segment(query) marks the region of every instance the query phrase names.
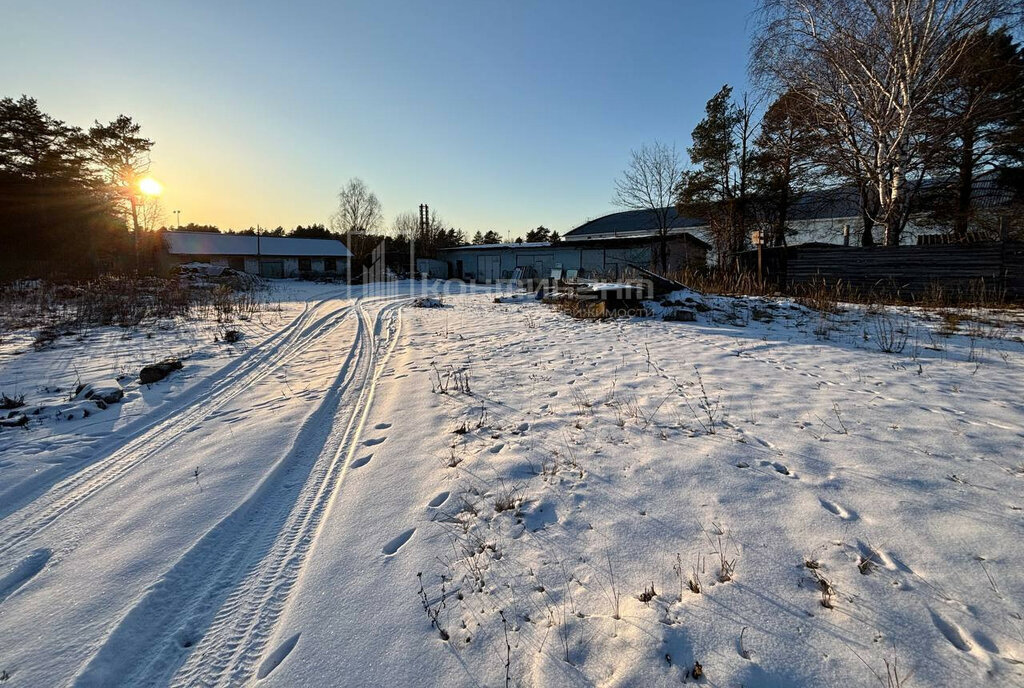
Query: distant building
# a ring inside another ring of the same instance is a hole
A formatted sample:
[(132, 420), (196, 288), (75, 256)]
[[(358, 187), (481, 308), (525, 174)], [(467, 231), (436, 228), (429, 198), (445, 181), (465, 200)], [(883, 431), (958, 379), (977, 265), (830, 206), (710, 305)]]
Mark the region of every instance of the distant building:
[[(790, 245), (809, 243), (843, 244), (848, 242), (852, 245), (859, 244), (863, 226), (858, 193), (854, 189), (840, 188), (830, 190), (812, 191), (800, 195), (789, 209), (786, 225), (786, 242)], [(658, 232), (648, 211), (627, 211), (607, 215), (585, 223), (567, 233), (565, 239), (596, 239), (656, 237)], [(707, 242), (713, 242), (711, 228), (705, 218), (680, 216), (675, 208), (667, 208), (669, 223), (668, 237), (688, 234)], [(913, 244), (921, 230), (914, 222), (909, 222), (901, 238), (902, 243)], [(882, 228), (875, 227), (876, 241)], [(759, 228), (759, 223), (754, 222), (750, 229)], [(670, 246), (669, 256), (672, 261), (672, 251)]]
[(181, 232), (167, 231), (162, 233), (166, 251), (163, 259), (165, 268), (191, 262), (201, 262), (224, 266), (269, 278), (279, 278), (322, 273), (342, 276), (347, 275), (351, 254), (343, 242), (337, 240), (275, 237), (197, 232)]
[[(486, 282), (518, 276), (522, 278), (549, 277), (553, 270), (577, 270), (581, 276), (616, 279), (630, 266), (661, 269), (658, 258), (660, 247), (658, 240), (646, 237), (579, 240), (567, 238), (559, 242), (486, 244), (463, 246), (441, 250), (441, 256), (448, 264), (448, 272), (451, 277)], [(687, 265), (704, 266), (709, 245), (691, 235), (686, 234), (670, 237), (670, 271)]]
[[(649, 214), (639, 211), (628, 211), (609, 215), (588, 222), (567, 232), (560, 242), (484, 244), (457, 247), (441, 250), (441, 256), (448, 264), (450, 276), (484, 282), (506, 279), (519, 275), (525, 278), (550, 276), (552, 269), (577, 270), (581, 276), (616, 279), (631, 265), (661, 270), (660, 252), (661, 242), (656, 228), (652, 229)], [(676, 216), (673, 210), (673, 221), (668, 236), (668, 268), (671, 273), (687, 267), (705, 266), (710, 245), (689, 231), (690, 226), (701, 225), (702, 221)]]
[[(824, 192), (811, 192), (800, 197), (790, 209), (787, 225), (787, 243), (818, 242), (840, 244), (844, 243), (844, 233), (847, 229), (858, 237), (862, 226), (857, 195), (844, 190)], [(650, 211), (634, 210), (610, 214), (585, 223), (567, 233), (565, 238), (576, 240), (599, 240), (650, 237), (657, 237), (658, 229), (654, 225)], [(669, 225), (668, 234), (670, 238), (687, 234), (706, 242), (712, 242), (711, 229), (706, 218), (681, 216), (675, 208), (666, 208)], [(673, 250), (670, 246), (669, 255), (671, 263)]]

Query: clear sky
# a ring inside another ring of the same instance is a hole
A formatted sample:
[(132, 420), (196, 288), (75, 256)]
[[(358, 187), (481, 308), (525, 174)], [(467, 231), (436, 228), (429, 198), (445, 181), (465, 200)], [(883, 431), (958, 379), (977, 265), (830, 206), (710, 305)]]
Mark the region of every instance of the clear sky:
[(212, 223), (224, 228), (292, 226), (328, 220), (338, 188), (350, 177), (360, 176), (380, 197), (387, 221), (426, 202), (450, 223), (469, 232), (491, 229), (516, 236), (540, 224), (562, 232), (589, 218), (612, 212), (613, 183), (634, 147), (657, 138), (684, 150), (706, 102), (725, 82), (743, 91), (753, 0), (574, 1), (486, 0), (279, 2), (220, 0), (177, 2), (49, 0), (45, 2), (0, 0), (0, 95), (37, 97), (43, 110), (80, 127), (124, 113), (142, 122), (144, 134), (155, 140), (151, 173), (165, 185), (166, 222), (173, 223), (172, 210), (180, 209), (182, 222)]

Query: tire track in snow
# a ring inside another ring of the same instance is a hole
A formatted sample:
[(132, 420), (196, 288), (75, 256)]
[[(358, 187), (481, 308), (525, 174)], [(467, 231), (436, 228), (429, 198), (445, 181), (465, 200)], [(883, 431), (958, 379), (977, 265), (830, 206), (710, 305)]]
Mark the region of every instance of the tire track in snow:
[(351, 305), (332, 309), (323, 315), (320, 310), (334, 299), (327, 299), (307, 309), (270, 341), (250, 350), (249, 354), (229, 366), (229, 371), (197, 389), (190, 390), (189, 399), (184, 405), (168, 410), (160, 419), (145, 426), (105, 457), (92, 463), (56, 485), (29, 505), (0, 521), (0, 556), (38, 535), (58, 519), (173, 443), (233, 399), (304, 351), (307, 343), (340, 324), (352, 309)]
[[(361, 446), (359, 440), (367, 421), (378, 381), (386, 369), (391, 355), (398, 342), (401, 324), (399, 308), (412, 299), (395, 300), (384, 297), (372, 301), (393, 301), (379, 312), (370, 341), (374, 348), (372, 359), (359, 388), (359, 392), (342, 441), (336, 448), (322, 453), (321, 460), (330, 453), (331, 478), (317, 488), (316, 506), (302, 525), (302, 537), (293, 541), (287, 553), (289, 568), (279, 577), (272, 568), (263, 577), (264, 581), (273, 580), (275, 585), (274, 597), (262, 599), (251, 595), (243, 585), (236, 594), (245, 604), (245, 609), (219, 615), (207, 637), (210, 650), (205, 652), (199, 646), (173, 681), (175, 686), (238, 684), (251, 678), (257, 669), (287, 602), (287, 598), (316, 539), (316, 534)], [(279, 551), (274, 554), (282, 562), (286, 556)], [(380, 338), (385, 325), (388, 329), (387, 338)]]
[[(293, 445), (251, 496), (195, 545), (124, 618), (80, 674), (76, 685), (236, 685), (251, 679), (266, 661), (265, 651), (322, 522), (357, 451), (377, 381), (398, 338), (397, 310), (403, 302), (394, 302), (381, 309), (374, 328), (361, 303), (357, 304), (358, 330), (346, 362), (320, 406), (307, 419)], [(379, 351), (381, 330), (387, 324), (390, 330), (385, 349)]]

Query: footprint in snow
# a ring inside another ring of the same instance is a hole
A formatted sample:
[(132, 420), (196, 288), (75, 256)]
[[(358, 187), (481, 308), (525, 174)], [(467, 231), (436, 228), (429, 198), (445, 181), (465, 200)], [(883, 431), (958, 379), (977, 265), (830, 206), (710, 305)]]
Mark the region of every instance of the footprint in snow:
[(0, 576), (0, 602), (2, 602), (41, 572), (52, 555), (52, 551), (48, 549), (37, 549), (17, 563), (5, 573)]
[(260, 666), (257, 673), (257, 679), (261, 680), (266, 677), (279, 666), (296, 646), (301, 633), (297, 633), (287, 639), (282, 643), (272, 652), (267, 657)]
[(380, 430), (388, 429), (393, 426), (392, 425), (391, 423), (385, 422), (381, 422), (374, 426), (375, 429)]
[(780, 462), (762, 461), (761, 466), (770, 466), (777, 472), (781, 474), (795, 479), (797, 476), (791, 472), (788, 467)]
[(356, 459), (350, 464), (350, 468), (358, 468), (366, 465), (372, 459), (372, 454)]
[(363, 443), (364, 446), (374, 446), (382, 443), (388, 438), (384, 437), (379, 438), (374, 438), (366, 440)]
[(954, 623), (943, 618), (933, 611), (929, 610), (933, 622), (937, 628), (947, 640), (957, 649), (963, 652), (969, 652), (972, 648), (971, 644), (960, 627)]
[(448, 499), (450, 495), (450, 491), (446, 491), (439, 494), (432, 498), (428, 504), (428, 508), (436, 508), (440, 506), (445, 503)]
[(999, 654), (1000, 650), (998, 646), (993, 639), (981, 630), (976, 630), (973, 634), (974, 642), (991, 654)]
[(388, 542), (382, 549), (382, 553), (387, 556), (391, 556), (395, 554), (410, 540), (416, 529), (415, 528), (411, 528)]
[(838, 504), (827, 499), (819, 498), (819, 502), (824, 509), (844, 520), (856, 520), (856, 515)]

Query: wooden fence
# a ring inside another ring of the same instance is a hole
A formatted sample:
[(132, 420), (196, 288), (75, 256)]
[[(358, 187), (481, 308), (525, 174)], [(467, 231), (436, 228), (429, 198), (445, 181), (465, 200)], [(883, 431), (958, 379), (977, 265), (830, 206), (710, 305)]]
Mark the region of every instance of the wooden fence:
[[(766, 280), (793, 289), (813, 284), (839, 285), (855, 292), (918, 299), (939, 294), (972, 298), (984, 295), (988, 299), (1024, 300), (1024, 243), (1007, 241), (966, 244), (944, 244), (870, 248), (821, 245), (808, 245), (764, 250), (761, 261)], [(740, 257), (741, 269), (757, 272), (756, 251), (748, 251)]]

